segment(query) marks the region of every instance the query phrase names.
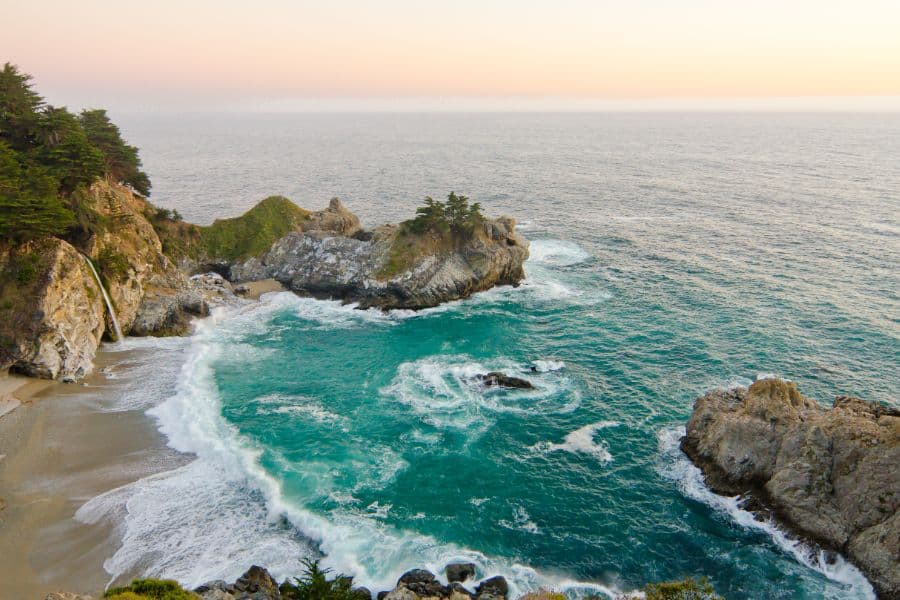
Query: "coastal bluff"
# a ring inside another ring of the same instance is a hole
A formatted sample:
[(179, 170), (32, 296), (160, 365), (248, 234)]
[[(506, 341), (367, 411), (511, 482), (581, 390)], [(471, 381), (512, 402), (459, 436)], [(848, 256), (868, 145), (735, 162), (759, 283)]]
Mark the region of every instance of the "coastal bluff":
[[(0, 369), (36, 377), (73, 381), (88, 374), (101, 339), (115, 340), (117, 325), (124, 335), (185, 335), (193, 317), (207, 315), (211, 305), (241, 301), (238, 296), (259, 280), (275, 280), (300, 295), (356, 303), (361, 307), (420, 309), (459, 299), (498, 285), (517, 285), (524, 277), (523, 263), (528, 258), (528, 243), (515, 230), (515, 222), (509, 218), (490, 219), (464, 204), (464, 226), (442, 222), (416, 229), (417, 220), (365, 230), (357, 217), (336, 198), (323, 210), (309, 211), (280, 196), (267, 197), (241, 216), (218, 220), (206, 227), (184, 222), (175, 211), (157, 208), (131, 188), (106, 178), (99, 178), (73, 197), (81, 223), (72, 235), (50, 236), (19, 244), (0, 244)], [(210, 271), (225, 277), (205, 276)]]
[(747, 508), (772, 518), (801, 536), (846, 555), (869, 578), (881, 599), (900, 599), (900, 410), (848, 396), (837, 396), (830, 410), (801, 395), (794, 383), (775, 379), (760, 379), (747, 388), (713, 391), (697, 399), (680, 447), (703, 472), (708, 486), (719, 494), (744, 496)]

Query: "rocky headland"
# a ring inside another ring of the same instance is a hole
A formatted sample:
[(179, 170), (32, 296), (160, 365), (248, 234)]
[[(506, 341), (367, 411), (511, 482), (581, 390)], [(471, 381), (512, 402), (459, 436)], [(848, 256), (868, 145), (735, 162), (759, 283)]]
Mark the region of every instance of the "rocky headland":
[[(523, 265), (528, 255), (528, 243), (517, 233), (512, 218), (468, 220), (465, 232), (447, 227), (413, 228), (412, 221), (365, 230), (356, 216), (335, 197), (324, 210), (308, 211), (281, 197), (269, 197), (240, 217), (218, 220), (208, 227), (184, 222), (173, 212), (155, 207), (129, 187), (103, 178), (76, 193), (81, 224), (73, 235), (44, 237), (19, 244), (0, 244), (0, 369), (35, 377), (74, 381), (89, 373), (101, 339), (116, 339), (113, 313), (123, 335), (185, 335), (193, 317), (206, 315), (211, 306), (236, 301), (259, 280), (275, 280), (298, 294), (356, 303), (361, 307), (421, 309), (462, 298), (497, 285), (517, 285), (524, 276)], [(113, 311), (106, 309), (104, 291), (108, 294)]]
[(761, 379), (747, 388), (713, 391), (697, 399), (680, 447), (703, 472), (708, 486), (717, 493), (745, 497), (745, 507), (772, 518), (800, 536), (847, 556), (870, 579), (880, 598), (896, 600), (900, 593), (900, 410), (848, 396), (838, 396), (829, 409), (800, 394), (794, 383), (775, 379)]
[(404, 224), (379, 226), (369, 232), (362, 229), (357, 218), (344, 207), (338, 199), (333, 199), (328, 208), (312, 217), (297, 230), (281, 238), (264, 254), (230, 264), (229, 277), (236, 282), (273, 278), (299, 294), (358, 303), (360, 307), (420, 309), (463, 298), (498, 285), (517, 285), (524, 278), (523, 265), (528, 256), (528, 244), (515, 230), (515, 221), (509, 218), (484, 219), (465, 237), (434, 230), (417, 233)]

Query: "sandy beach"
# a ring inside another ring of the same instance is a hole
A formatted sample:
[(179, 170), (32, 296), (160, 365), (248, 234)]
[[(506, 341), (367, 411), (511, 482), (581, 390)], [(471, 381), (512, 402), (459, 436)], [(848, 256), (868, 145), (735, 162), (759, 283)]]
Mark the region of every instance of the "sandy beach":
[(143, 410), (110, 411), (109, 401), (121, 387), (122, 382), (109, 380), (102, 374), (103, 364), (123, 360), (123, 352), (112, 355), (101, 352), (97, 358), (95, 372), (81, 384), (70, 385), (11, 376), (0, 380), (5, 406), (21, 405), (0, 417), (0, 491), (0, 574), (8, 598), (40, 600), (49, 592), (62, 590), (81, 593), (101, 594), (110, 577), (103, 569), (103, 561), (113, 553), (118, 542), (112, 522), (89, 526), (74, 519), (76, 510), (92, 497), (150, 474), (170, 469), (186, 460), (166, 447), (164, 440)]

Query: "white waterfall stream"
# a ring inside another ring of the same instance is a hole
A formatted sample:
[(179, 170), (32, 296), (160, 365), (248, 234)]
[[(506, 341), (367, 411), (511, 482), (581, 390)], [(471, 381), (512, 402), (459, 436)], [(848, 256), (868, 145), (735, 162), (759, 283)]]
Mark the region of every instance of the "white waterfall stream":
[(109, 296), (96, 269), (88, 256), (84, 255), (83, 256), (93, 275), (99, 286), (107, 308), (109, 313), (116, 337), (115, 341), (118, 342), (124, 338), (119, 325)]

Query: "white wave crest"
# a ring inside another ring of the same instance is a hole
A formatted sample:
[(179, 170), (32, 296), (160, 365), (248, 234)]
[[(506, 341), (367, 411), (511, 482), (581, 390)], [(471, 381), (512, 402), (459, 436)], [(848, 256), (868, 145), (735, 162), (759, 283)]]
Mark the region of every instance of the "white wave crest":
[(565, 368), (565, 364), (563, 361), (551, 360), (535, 360), (533, 364), (535, 368), (538, 372), (548, 372), (561, 370)]
[(551, 266), (570, 266), (586, 261), (591, 255), (576, 244), (565, 240), (547, 239), (538, 239), (529, 242), (529, 264), (539, 264)]
[(680, 441), (685, 433), (684, 427), (663, 428), (657, 434), (661, 461), (659, 474), (676, 482), (680, 491), (687, 497), (700, 502), (725, 515), (741, 527), (764, 532), (783, 551), (792, 556), (801, 564), (820, 573), (830, 580), (848, 586), (841, 598), (854, 598), (872, 600), (876, 598), (873, 588), (860, 571), (839, 555), (832, 563), (824, 551), (813, 548), (789, 536), (770, 520), (758, 521), (754, 514), (742, 508), (738, 497), (721, 496), (711, 491), (704, 483), (702, 472), (680, 451)]
[(598, 442), (593, 441), (598, 430), (618, 426), (619, 422), (609, 421), (602, 421), (584, 426), (566, 435), (562, 443), (541, 442), (532, 447), (536, 452), (547, 453), (561, 451), (592, 456), (602, 463), (609, 463), (613, 459), (604, 441)]
[[(376, 501), (361, 511), (351, 495), (344, 494), (346, 502), (323, 514), (305, 508), (301, 500), (289, 500), (279, 481), (259, 464), (263, 451), (222, 417), (220, 399), (212, 368), (239, 333), (256, 326), (252, 321), (265, 318), (272, 305), (249, 311), (241, 307), (226, 324), (223, 312), (199, 323), (182, 368), (176, 394), (149, 411), (175, 450), (196, 455), (196, 460), (178, 469), (146, 478), (90, 500), (78, 510), (77, 519), (88, 522), (112, 519), (122, 543), (104, 565), (114, 581), (138, 574), (174, 578), (192, 587), (210, 579), (234, 580), (251, 564), (265, 564), (277, 579), (302, 572), (301, 559), (323, 553), (322, 566), (354, 576), (358, 584), (377, 590), (390, 589), (401, 573), (416, 566), (440, 572), (447, 563), (460, 560), (474, 562), (481, 574), (502, 574), (509, 579), (512, 597), (542, 587), (581, 593), (598, 593), (613, 598), (619, 591), (606, 586), (543, 573), (509, 560), (490, 557), (480, 552), (451, 545), (412, 531), (398, 531), (383, 521), (391, 507)], [(373, 470), (388, 478), (403, 466), (401, 457), (385, 454)], [(473, 371), (465, 362), (449, 366), (450, 378), (462, 378)], [(333, 490), (321, 490), (326, 498)], [(528, 527), (527, 517), (520, 525)]]
[[(568, 379), (549, 374), (529, 372), (525, 366), (506, 359), (498, 359), (487, 362), (476, 361), (464, 355), (439, 355), (401, 364), (392, 383), (380, 391), (382, 396), (409, 406), (425, 423), (438, 428), (450, 427), (471, 429), (473, 435), (493, 424), (493, 413), (513, 412), (527, 414), (572, 412), (580, 403), (580, 395)], [(492, 371), (525, 372), (525, 377), (531, 380), (536, 388), (531, 390), (510, 390), (484, 386), (477, 376)]]

